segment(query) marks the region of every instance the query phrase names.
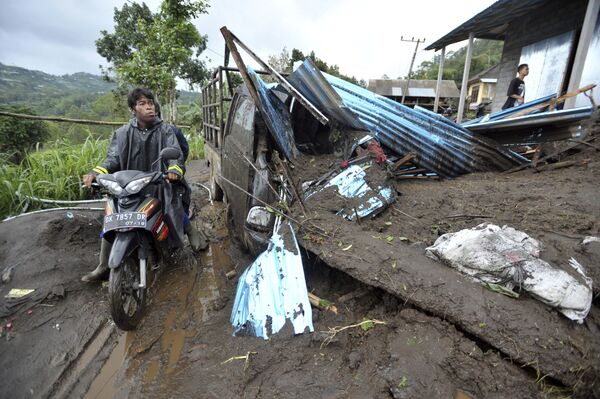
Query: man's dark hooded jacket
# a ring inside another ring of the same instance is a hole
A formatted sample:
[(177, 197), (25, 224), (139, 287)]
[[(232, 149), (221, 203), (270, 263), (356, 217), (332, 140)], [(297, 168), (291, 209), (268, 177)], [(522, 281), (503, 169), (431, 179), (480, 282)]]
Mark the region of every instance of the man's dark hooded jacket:
[[(93, 169), (90, 173), (95, 175), (111, 173), (123, 170), (156, 171), (165, 171), (164, 162), (154, 162), (158, 157), (161, 150), (167, 147), (174, 147), (181, 150), (174, 132), (173, 127), (162, 122), (161, 118), (156, 118), (149, 129), (138, 128), (137, 119), (133, 118), (128, 124), (121, 127), (114, 132), (104, 161)], [(177, 245), (183, 242), (183, 212), (182, 197), (189, 196), (190, 189), (185, 180), (181, 180), (185, 193), (179, 193), (171, 184), (165, 185), (165, 203), (172, 205), (166, 209), (168, 215), (167, 220), (171, 233), (176, 231), (177, 235), (169, 234)], [(177, 173), (182, 179), (185, 171), (183, 152), (178, 159), (168, 161), (167, 171)]]
[[(153, 125), (147, 129), (142, 129), (137, 126), (137, 119), (134, 118), (127, 124), (114, 131), (107, 153), (106, 159), (90, 173), (94, 175), (112, 173), (122, 170), (159, 171), (164, 171), (163, 163), (157, 162), (152, 168), (152, 163), (157, 159), (161, 149), (168, 147), (174, 147), (181, 150), (172, 126), (164, 123), (159, 118), (155, 118)], [(173, 172), (183, 177), (184, 171), (184, 159), (183, 152), (177, 160), (169, 160), (168, 171)]]

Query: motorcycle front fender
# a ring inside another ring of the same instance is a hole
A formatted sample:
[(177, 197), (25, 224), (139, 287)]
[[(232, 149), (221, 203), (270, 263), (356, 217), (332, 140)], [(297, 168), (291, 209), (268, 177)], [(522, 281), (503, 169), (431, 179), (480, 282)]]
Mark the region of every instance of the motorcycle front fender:
[(113, 269), (119, 267), (123, 260), (133, 252), (139, 245), (138, 234), (136, 231), (129, 231), (127, 232), (117, 232), (114, 239), (111, 250), (108, 264), (110, 269)]

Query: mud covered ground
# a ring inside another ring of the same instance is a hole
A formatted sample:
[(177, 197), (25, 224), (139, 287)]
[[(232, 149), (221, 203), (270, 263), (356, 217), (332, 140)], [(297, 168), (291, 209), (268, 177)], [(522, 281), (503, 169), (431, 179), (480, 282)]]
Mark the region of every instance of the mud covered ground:
[[(597, 198), (600, 179), (600, 153), (590, 148), (568, 157), (584, 165), (540, 172), (526, 170), (512, 174), (475, 174), (448, 181), (389, 181), (399, 194), (397, 203), (372, 220), (347, 222), (332, 214), (334, 202), (306, 203), (308, 222), (328, 232), (326, 236), (299, 231), (309, 291), (334, 303), (337, 311), (313, 309), (315, 333), (296, 336), (287, 328), (267, 341), (252, 337), (233, 337), (229, 319), (238, 278), (228, 279), (225, 274), (236, 269), (238, 277), (254, 258), (241, 252), (229, 239), (223, 203), (210, 204), (205, 191), (198, 187), (194, 199), (196, 224), (204, 228), (211, 241), (209, 250), (196, 256), (197, 264), (182, 261), (164, 271), (153, 291), (153, 299), (140, 327), (135, 332), (121, 333), (109, 321), (105, 289), (101, 284), (86, 285), (78, 279), (97, 263), (99, 214), (91, 212), (60, 212), (22, 218), (0, 224), (0, 270), (13, 269), (10, 280), (0, 285), (0, 308), (9, 315), (0, 319), (3, 328), (0, 343), (0, 398), (62, 397), (115, 398), (138, 397), (167, 398), (277, 398), (290, 397), (357, 398), (472, 397), (476, 398), (598, 396), (600, 318), (596, 301), (585, 323), (580, 326), (524, 294), (518, 301), (487, 290), (423, 256), (423, 249), (441, 234), (489, 222), (521, 229), (544, 243), (544, 259), (561, 265), (572, 255), (582, 263), (596, 283), (600, 278), (600, 249), (596, 243), (582, 248), (581, 238), (600, 235), (600, 203)], [(19, 306), (3, 298), (11, 288), (36, 288), (35, 294)], [(323, 162), (307, 156), (301, 169), (304, 179), (322, 173)], [(209, 178), (201, 161), (190, 168), (188, 179), (201, 184)], [(368, 319), (386, 323), (351, 327)], [(294, 206), (294, 217), (302, 218), (301, 212)]]

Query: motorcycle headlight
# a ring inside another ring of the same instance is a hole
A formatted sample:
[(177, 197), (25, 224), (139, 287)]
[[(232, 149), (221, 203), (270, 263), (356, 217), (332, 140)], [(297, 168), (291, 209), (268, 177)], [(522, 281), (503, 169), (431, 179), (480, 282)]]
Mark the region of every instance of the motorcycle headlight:
[(123, 189), (117, 182), (110, 180), (100, 178), (102, 177), (97, 177), (97, 179), (98, 183), (107, 188), (111, 193), (115, 195), (119, 195), (122, 193)]
[(127, 184), (126, 189), (126, 191), (130, 194), (136, 194), (152, 180), (152, 176), (146, 176), (146, 177), (134, 180)]

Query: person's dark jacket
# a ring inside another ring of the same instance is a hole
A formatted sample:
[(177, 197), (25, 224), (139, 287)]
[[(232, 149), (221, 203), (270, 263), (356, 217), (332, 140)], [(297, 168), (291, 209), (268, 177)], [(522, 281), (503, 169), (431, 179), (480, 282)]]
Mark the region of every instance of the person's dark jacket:
[[(158, 162), (151, 166), (158, 157), (161, 150), (167, 147), (174, 147), (182, 151), (175, 134), (173, 127), (156, 118), (152, 127), (143, 130), (137, 126), (137, 120), (134, 118), (127, 124), (118, 129), (114, 132), (104, 161), (89, 173), (96, 175), (116, 172), (122, 170), (159, 171), (164, 171), (164, 166), (162, 162)], [(183, 177), (185, 171), (183, 150), (178, 160), (169, 160), (167, 170)]]
[[(104, 161), (93, 169), (90, 173), (95, 175), (112, 173), (123, 170), (136, 170), (148, 172), (153, 171), (166, 172), (173, 172), (181, 177), (180, 184), (167, 184), (163, 186), (163, 196), (165, 204), (166, 220), (170, 230), (169, 236), (174, 246), (181, 246), (183, 242), (183, 229), (185, 206), (182, 202), (189, 197), (190, 188), (183, 178), (185, 171), (184, 156), (174, 132), (173, 126), (166, 124), (159, 118), (155, 118), (153, 125), (147, 129), (142, 129), (138, 127), (135, 117), (127, 124), (118, 129), (114, 132), (107, 151), (107, 155)], [(178, 159), (161, 162), (155, 162), (158, 158), (160, 151), (167, 147), (174, 147), (181, 151)], [(163, 162), (169, 162), (166, 166)]]
[(187, 161), (188, 156), (189, 152), (189, 145), (181, 129), (174, 125), (172, 125), (175, 134), (181, 149), (183, 156), (184, 162)]

